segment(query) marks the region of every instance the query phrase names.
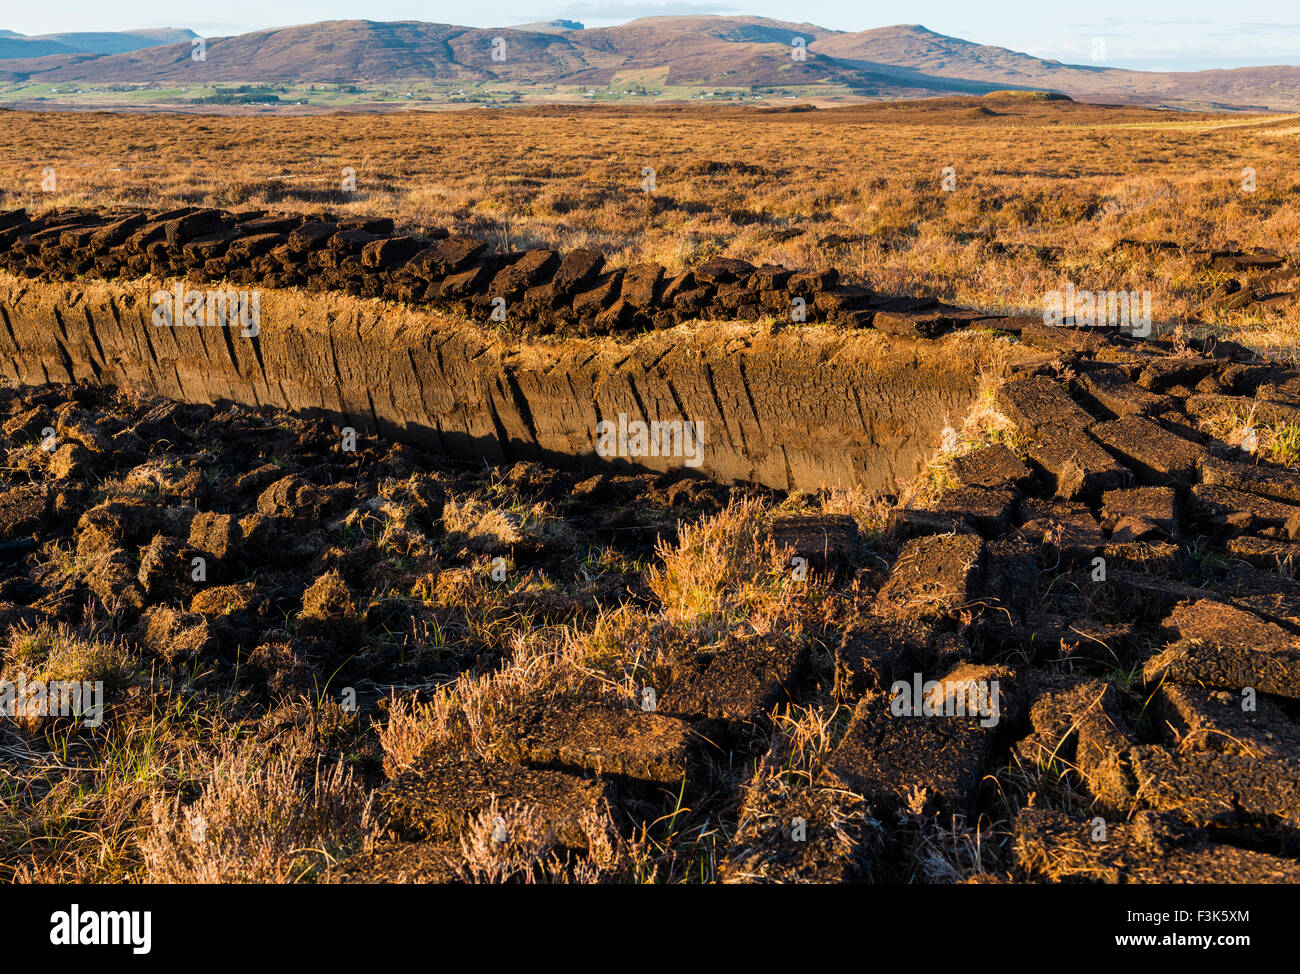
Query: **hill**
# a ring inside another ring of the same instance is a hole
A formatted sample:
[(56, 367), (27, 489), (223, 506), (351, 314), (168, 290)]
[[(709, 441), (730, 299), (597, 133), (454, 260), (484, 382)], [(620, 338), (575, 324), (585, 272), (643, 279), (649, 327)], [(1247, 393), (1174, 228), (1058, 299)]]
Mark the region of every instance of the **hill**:
[(36, 58), (52, 55), (106, 55), (126, 53), (150, 47), (189, 42), (199, 35), (188, 29), (160, 28), (112, 32), (79, 32), (38, 35), (25, 35), (9, 30), (0, 31), (0, 60)]

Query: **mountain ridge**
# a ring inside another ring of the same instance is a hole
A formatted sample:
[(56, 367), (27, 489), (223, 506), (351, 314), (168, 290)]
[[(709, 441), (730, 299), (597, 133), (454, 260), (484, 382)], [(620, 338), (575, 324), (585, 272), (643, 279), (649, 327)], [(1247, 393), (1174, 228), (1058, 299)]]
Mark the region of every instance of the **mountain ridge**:
[(125, 53), (155, 46), (188, 42), (199, 35), (186, 28), (145, 28), (119, 31), (83, 32), (65, 32), (36, 35), (26, 35), (12, 30), (0, 30), (0, 61), (54, 55), (101, 55)]
[[(917, 23), (850, 32), (760, 17), (668, 16), (639, 18), (613, 27), (585, 28), (573, 21), (553, 21), (499, 28), (476, 28), (418, 21), (338, 20), (296, 25), (206, 39), (204, 60), (194, 61), (189, 37), (111, 52), (65, 51), (70, 38), (100, 35), (46, 35), (38, 39), (0, 34), (0, 80), (16, 83), (384, 83), (406, 81), (498, 82), (513, 85), (611, 85), (620, 74), (653, 76), (654, 84), (761, 88), (837, 85), (864, 96), (897, 97), (980, 94), (995, 90), (1050, 90), (1081, 100), (1279, 110), (1300, 110), (1300, 67), (1286, 65), (1187, 72), (1146, 72), (1096, 65), (1074, 65), (937, 33)], [(26, 58), (5, 55), (4, 50), (34, 42), (47, 48)], [(121, 32), (141, 40), (147, 31)]]

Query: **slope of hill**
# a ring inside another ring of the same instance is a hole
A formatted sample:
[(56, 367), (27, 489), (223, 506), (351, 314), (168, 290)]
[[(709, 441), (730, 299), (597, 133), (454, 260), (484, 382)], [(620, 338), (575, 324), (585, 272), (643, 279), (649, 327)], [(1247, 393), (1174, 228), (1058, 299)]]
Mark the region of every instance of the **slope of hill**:
[(1049, 87), (1058, 76), (1081, 72), (1093, 77), (1103, 76), (1114, 69), (1065, 65), (1060, 62), (1045, 60), (999, 47), (978, 44), (940, 34), (919, 25), (896, 25), (857, 33), (837, 33), (819, 38), (809, 46), (812, 52), (857, 64), (886, 64), (896, 68), (909, 68), (932, 76), (1013, 83), (1028, 87)]
[(63, 44), (81, 53), (100, 54), (117, 54), (157, 46), (179, 43), (188, 43), (199, 35), (192, 30), (180, 28), (157, 28), (112, 32), (78, 32), (41, 35), (32, 39), (51, 41)]
[(899, 25), (857, 33), (838, 33), (809, 44), (809, 51), (838, 59), (846, 65), (865, 68), (888, 64), (893, 70), (912, 69), (932, 79), (943, 78), (1005, 83), (1016, 87), (1055, 90), (1077, 97), (1107, 98), (1115, 101), (1145, 103), (1162, 101), (1248, 107), (1296, 108), (1300, 91), (1300, 68), (1285, 66), (1166, 73), (1137, 71), (1093, 65), (1075, 65), (1041, 59), (996, 46), (982, 45), (939, 34), (920, 25)]
[[(204, 61), (193, 60), (189, 42), (96, 58), (89, 62), (60, 64), (50, 61), (29, 76), (52, 82), (261, 82), (379, 82), (403, 79), (481, 80), (522, 75), (541, 78), (569, 73), (587, 66), (565, 34), (548, 34), (511, 30), (483, 31), (448, 25), (407, 22), (335, 21), (255, 32), (231, 37), (208, 39)], [(507, 61), (498, 65), (492, 58), (492, 39), (498, 36), (506, 37)], [(10, 73), (27, 70), (27, 64), (7, 64)]]
[(0, 60), (37, 58), (49, 55), (78, 53), (73, 47), (55, 41), (41, 40), (7, 32), (0, 39)]
[(540, 33), (558, 33), (585, 29), (581, 22), (562, 19), (546, 22), (535, 22), (524, 24), (512, 25), (512, 29)]
[(0, 60), (44, 57), (48, 55), (71, 55), (78, 54), (105, 55), (125, 53), (151, 47), (188, 42), (199, 35), (188, 29), (172, 28), (160, 28), (112, 32), (79, 32), (38, 35), (25, 35), (6, 30), (0, 32)]

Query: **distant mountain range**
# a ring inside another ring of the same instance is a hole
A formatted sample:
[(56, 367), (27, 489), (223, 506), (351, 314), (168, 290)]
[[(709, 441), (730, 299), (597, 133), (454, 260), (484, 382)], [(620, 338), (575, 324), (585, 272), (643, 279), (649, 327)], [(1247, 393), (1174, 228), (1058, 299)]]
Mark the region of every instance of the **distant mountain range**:
[(111, 32), (62, 33), (39, 35), (25, 35), (9, 30), (0, 30), (0, 60), (27, 59), (40, 58), (52, 55), (109, 55), (127, 53), (150, 47), (188, 42), (199, 35), (188, 29), (164, 28)]
[[(919, 25), (901, 25), (853, 33), (756, 17), (645, 17), (620, 26), (588, 30), (571, 20), (485, 30), (419, 22), (330, 21), (206, 40), (205, 60), (193, 60), (189, 30), (132, 31), (119, 34), (69, 34), (28, 37), (0, 31), (0, 81), (71, 83), (384, 83), (406, 81), (506, 82), (516, 86), (543, 85), (596, 86), (627, 82), (651, 88), (678, 85), (760, 89), (834, 83), (872, 97), (908, 97), (984, 93), (1000, 89), (1053, 90), (1080, 100), (1204, 108), (1300, 110), (1300, 66), (1282, 66), (1174, 73), (1144, 72), (1090, 65), (1070, 65), (940, 34)], [(801, 59), (791, 55), (801, 45), (806, 53)]]

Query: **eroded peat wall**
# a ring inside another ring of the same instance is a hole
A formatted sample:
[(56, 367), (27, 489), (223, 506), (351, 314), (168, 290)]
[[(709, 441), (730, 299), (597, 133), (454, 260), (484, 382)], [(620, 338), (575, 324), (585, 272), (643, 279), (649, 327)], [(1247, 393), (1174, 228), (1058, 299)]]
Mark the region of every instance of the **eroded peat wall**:
[[(699, 474), (724, 482), (752, 482), (783, 490), (842, 484), (889, 490), (913, 475), (940, 443), (945, 426), (959, 426), (978, 392), (981, 368), (994, 368), (991, 342), (973, 334), (934, 342), (826, 327), (773, 330), (752, 324), (681, 326), (625, 340), (607, 338), (522, 341), (504, 338), (466, 321), (397, 304), (330, 294), (262, 290), (258, 335), (246, 338), (238, 327), (159, 327), (151, 322), (150, 294), (169, 285), (159, 281), (51, 283), (0, 277), (0, 374), (21, 384), (78, 383), (121, 386), (182, 401), (279, 407), (459, 457), (497, 462), (535, 459), (564, 464), (596, 457), (599, 422), (700, 422), (703, 436)], [(653, 471), (681, 468), (681, 456), (626, 456), (624, 461)]]

